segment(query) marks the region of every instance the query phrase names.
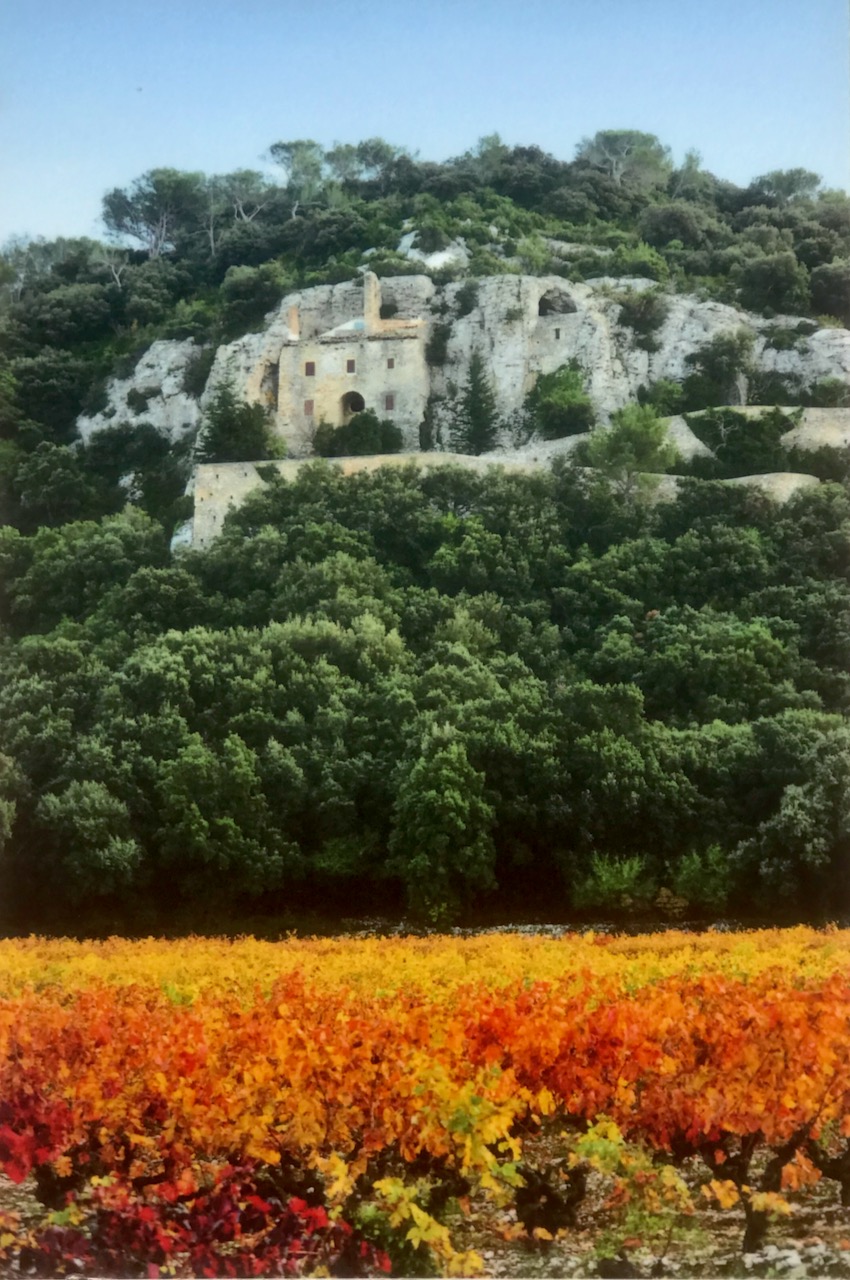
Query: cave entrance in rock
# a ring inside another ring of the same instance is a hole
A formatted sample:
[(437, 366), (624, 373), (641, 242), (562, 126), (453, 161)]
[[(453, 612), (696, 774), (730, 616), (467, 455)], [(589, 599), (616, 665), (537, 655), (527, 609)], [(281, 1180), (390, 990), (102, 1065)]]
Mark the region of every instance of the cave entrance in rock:
[(341, 404), (342, 424), (346, 425), (355, 414), (363, 412), (366, 406), (365, 401), (362, 395), (355, 391), (349, 391), (341, 398)]
[(574, 300), (566, 293), (558, 289), (549, 289), (538, 300), (538, 315), (542, 317), (554, 315), (574, 314), (577, 310)]

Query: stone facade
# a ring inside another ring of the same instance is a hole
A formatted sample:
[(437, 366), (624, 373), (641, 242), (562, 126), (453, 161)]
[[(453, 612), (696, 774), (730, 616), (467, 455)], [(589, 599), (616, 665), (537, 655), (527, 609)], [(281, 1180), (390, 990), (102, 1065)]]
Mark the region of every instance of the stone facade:
[(429, 394), (429, 376), (425, 358), (426, 318), (381, 317), (381, 288), (378, 278), (369, 272), (364, 278), (362, 316), (356, 316), (323, 332), (313, 332), (314, 325), (304, 331), (300, 307), (296, 303), (289, 308), (287, 341), (281, 346), (276, 375), (272, 372), (271, 381), (278, 433), (285, 439), (291, 453), (307, 453), (316, 427), (321, 421), (340, 427), (355, 413), (368, 408), (400, 427), (407, 448), (417, 447), (418, 430)]

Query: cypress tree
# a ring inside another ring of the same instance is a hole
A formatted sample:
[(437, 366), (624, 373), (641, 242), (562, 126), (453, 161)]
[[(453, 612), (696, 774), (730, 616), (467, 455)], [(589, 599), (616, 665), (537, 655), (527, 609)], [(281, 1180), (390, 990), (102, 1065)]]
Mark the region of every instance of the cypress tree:
[(468, 376), (458, 401), (455, 421), (451, 434), (452, 447), (455, 451), (477, 455), (495, 449), (498, 430), (498, 419), (495, 395), (486, 373), (482, 356), (477, 350), (471, 357)]

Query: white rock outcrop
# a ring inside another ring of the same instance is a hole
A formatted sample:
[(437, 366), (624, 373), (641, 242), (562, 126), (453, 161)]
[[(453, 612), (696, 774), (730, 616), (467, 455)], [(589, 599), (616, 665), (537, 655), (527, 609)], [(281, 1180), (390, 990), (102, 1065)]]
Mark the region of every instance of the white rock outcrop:
[[(791, 316), (768, 321), (724, 304), (687, 295), (667, 294), (667, 317), (654, 335), (655, 351), (642, 350), (632, 329), (620, 323), (619, 293), (654, 288), (651, 280), (602, 278), (578, 283), (556, 276), (537, 277), (509, 274), (437, 287), (426, 274), (380, 280), (367, 272), (362, 281), (314, 287), (287, 295), (267, 318), (264, 328), (218, 349), (206, 390), (198, 401), (182, 390), (187, 363), (200, 350), (193, 342), (156, 342), (141, 359), (131, 377), (109, 383), (107, 410), (78, 420), (82, 438), (120, 421), (148, 421), (173, 441), (195, 429), (212, 392), (222, 377), (232, 377), (244, 398), (268, 404), (291, 455), (308, 452), (312, 413), (336, 424), (344, 420), (352, 397), (395, 421), (402, 431), (406, 449), (416, 449), (422, 412), (430, 396), (442, 397), (447, 405), (467, 379), (473, 353), (480, 353), (488, 370), (501, 416), (507, 421), (519, 410), (537, 378), (574, 359), (581, 365), (600, 422), (637, 396), (638, 389), (661, 379), (680, 380), (689, 373), (688, 357), (718, 335), (746, 329), (752, 334), (755, 368), (798, 379), (802, 387), (830, 377), (850, 383), (850, 330), (829, 328), (802, 335), (787, 351), (771, 345), (776, 327), (795, 328), (801, 321)], [(441, 324), (446, 356), (442, 363), (426, 359), (427, 343)]]
[(85, 441), (94, 433), (124, 422), (134, 423), (147, 422), (173, 442), (194, 431), (200, 422), (200, 408), (197, 400), (185, 392), (183, 388), (187, 364), (199, 349), (191, 339), (181, 341), (161, 340), (154, 342), (139, 360), (132, 374), (127, 378), (110, 380), (107, 389), (107, 408), (98, 414), (79, 417), (77, 424), (81, 438)]

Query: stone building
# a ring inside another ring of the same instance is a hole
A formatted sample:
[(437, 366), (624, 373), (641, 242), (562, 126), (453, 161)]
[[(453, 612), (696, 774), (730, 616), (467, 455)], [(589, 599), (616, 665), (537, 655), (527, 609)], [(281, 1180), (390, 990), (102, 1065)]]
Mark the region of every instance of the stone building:
[[(428, 322), (423, 315), (400, 314), (397, 302), (382, 306), (381, 281), (371, 272), (363, 278), (361, 312), (325, 328), (326, 310), (304, 306), (300, 300), (289, 305), (279, 351), (265, 350), (260, 392), (273, 409), (276, 430), (286, 441), (291, 454), (307, 453), (317, 426), (323, 421), (337, 427), (346, 424), (355, 413), (370, 410), (400, 427), (407, 448), (415, 448), (431, 385), (425, 356)], [(344, 292), (355, 301), (360, 288)], [(427, 302), (426, 297), (408, 299), (414, 304)]]

